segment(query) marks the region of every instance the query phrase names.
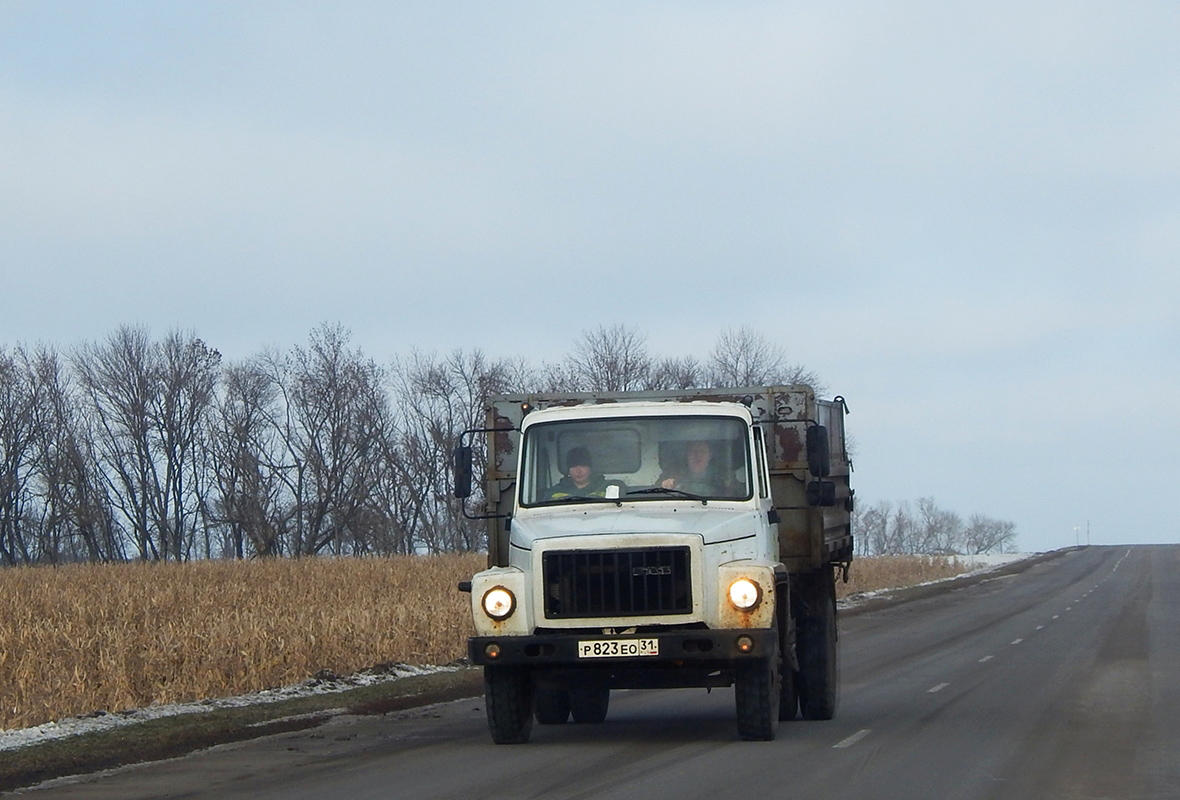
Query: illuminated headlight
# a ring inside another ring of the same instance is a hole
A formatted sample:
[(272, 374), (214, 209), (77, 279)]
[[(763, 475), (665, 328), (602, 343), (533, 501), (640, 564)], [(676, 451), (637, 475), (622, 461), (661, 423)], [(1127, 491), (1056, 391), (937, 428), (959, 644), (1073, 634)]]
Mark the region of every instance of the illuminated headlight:
[(514, 612), (516, 601), (512, 592), (500, 585), (489, 590), (483, 595), (482, 604), (485, 613), (494, 620), (503, 620), (509, 617)]
[(757, 607), (761, 600), (761, 590), (758, 584), (746, 578), (739, 578), (730, 585), (728, 592), (730, 601), (736, 609), (743, 611), (749, 611)]

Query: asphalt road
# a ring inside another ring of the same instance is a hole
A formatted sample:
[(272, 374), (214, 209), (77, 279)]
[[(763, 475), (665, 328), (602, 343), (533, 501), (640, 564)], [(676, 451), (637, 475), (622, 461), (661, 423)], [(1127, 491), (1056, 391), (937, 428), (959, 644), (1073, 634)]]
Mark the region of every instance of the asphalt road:
[(34, 798), (545, 798), (1061, 798), (1180, 798), (1180, 546), (1091, 547), (1042, 562), (1023, 572), (841, 620), (842, 697), (834, 721), (784, 723), (775, 742), (742, 742), (735, 738), (732, 691), (616, 692), (605, 724), (536, 727), (526, 746), (493, 746), (487, 734), (482, 701), (475, 699), (379, 718), (342, 717), (320, 728), (222, 747), (174, 760), (25, 791)]

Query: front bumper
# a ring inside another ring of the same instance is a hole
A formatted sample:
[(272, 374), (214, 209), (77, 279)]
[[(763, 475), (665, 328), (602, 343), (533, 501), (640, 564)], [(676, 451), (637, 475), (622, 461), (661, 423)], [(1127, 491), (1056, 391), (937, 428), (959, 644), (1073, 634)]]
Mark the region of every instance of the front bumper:
[[(724, 629), (720, 630), (696, 630), (661, 633), (628, 634), (611, 637), (589, 633), (571, 633), (519, 636), (484, 636), (468, 638), (468, 653), (471, 663), (478, 665), (508, 665), (544, 668), (561, 667), (663, 669), (685, 666), (702, 667), (726, 667), (741, 661), (766, 657), (773, 652), (778, 634), (775, 629)], [(587, 658), (579, 657), (578, 641), (600, 641), (613, 638), (622, 640), (655, 639), (659, 642), (658, 655)], [(738, 648), (739, 637), (746, 637), (752, 645), (746, 652)], [(489, 657), (489, 648), (499, 652), (495, 657)]]

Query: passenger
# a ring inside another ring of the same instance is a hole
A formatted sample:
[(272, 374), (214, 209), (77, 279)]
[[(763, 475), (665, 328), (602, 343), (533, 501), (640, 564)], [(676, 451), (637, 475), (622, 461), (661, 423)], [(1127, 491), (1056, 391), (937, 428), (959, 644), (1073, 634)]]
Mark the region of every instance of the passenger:
[(607, 484), (603, 476), (592, 472), (592, 462), (588, 448), (580, 446), (571, 448), (567, 453), (565, 461), (566, 475), (549, 491), (549, 499), (559, 499), (572, 496), (581, 497), (605, 497)]
[(677, 473), (662, 475), (659, 481), (660, 486), (667, 489), (674, 489), (692, 494), (704, 496), (713, 496), (718, 494), (721, 488), (721, 483), (711, 471), (712, 449), (708, 441), (691, 441), (687, 447), (685, 455), (685, 469)]

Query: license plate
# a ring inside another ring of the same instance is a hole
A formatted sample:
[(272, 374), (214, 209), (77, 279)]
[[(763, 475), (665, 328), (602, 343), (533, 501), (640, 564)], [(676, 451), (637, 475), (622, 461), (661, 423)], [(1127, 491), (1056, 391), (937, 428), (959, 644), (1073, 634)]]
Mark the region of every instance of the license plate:
[(626, 657), (641, 656), (659, 656), (659, 646), (658, 639), (652, 638), (633, 639), (579, 640), (578, 645), (578, 658)]

